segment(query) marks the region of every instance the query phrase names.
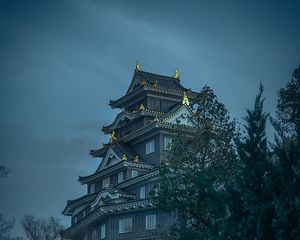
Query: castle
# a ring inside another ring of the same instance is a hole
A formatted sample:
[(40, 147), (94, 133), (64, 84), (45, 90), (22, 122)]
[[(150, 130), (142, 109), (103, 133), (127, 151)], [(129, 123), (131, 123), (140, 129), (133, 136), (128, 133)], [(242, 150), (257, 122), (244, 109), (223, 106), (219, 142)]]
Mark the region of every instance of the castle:
[(94, 158), (100, 158), (99, 168), (92, 175), (79, 177), (79, 182), (87, 187), (87, 194), (74, 200), (69, 200), (62, 214), (71, 217), (71, 226), (62, 232), (62, 238), (74, 240), (147, 239), (160, 239), (161, 233), (166, 232), (170, 225), (177, 220), (174, 212), (164, 212), (156, 208), (151, 198), (151, 193), (158, 182), (159, 174), (158, 168), (160, 164), (166, 157), (174, 136), (174, 126), (184, 126), (185, 132), (193, 129), (193, 112), (190, 105), (198, 94), (180, 85), (180, 73), (176, 70), (174, 76), (164, 76), (143, 71), (138, 62), (135, 67), (133, 78), (125, 95), (116, 100), (110, 102), (110, 106), (121, 110), (112, 123), (102, 128), (103, 133), (110, 135), (109, 142), (98, 149), (91, 150), (90, 155)]

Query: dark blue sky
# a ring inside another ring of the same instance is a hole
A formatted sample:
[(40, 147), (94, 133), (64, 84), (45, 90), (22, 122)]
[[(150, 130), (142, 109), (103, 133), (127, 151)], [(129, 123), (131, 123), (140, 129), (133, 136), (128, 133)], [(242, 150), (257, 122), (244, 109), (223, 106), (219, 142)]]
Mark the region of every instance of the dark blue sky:
[[(0, 164), (4, 164), (12, 170), (8, 178), (0, 180), (0, 212), (7, 217), (14, 216), (18, 219), (23, 213), (31, 213), (44, 217), (51, 215), (60, 216), (67, 225), (67, 220), (60, 215), (67, 199), (77, 198), (86, 191), (77, 181), (78, 175), (91, 175), (99, 162), (88, 155), (89, 149), (98, 147), (109, 138), (100, 132), (101, 125), (110, 123), (118, 111), (110, 109), (108, 105), (109, 99), (115, 99), (124, 94), (132, 78), (135, 61), (139, 59), (144, 70), (170, 76), (177, 67), (180, 71), (183, 85), (197, 91), (207, 84), (211, 86), (221, 101), (226, 105), (232, 116), (240, 119), (247, 107), (251, 107), (260, 81), (265, 85), (266, 110), (273, 113), (276, 103), (278, 89), (290, 80), (293, 69), (300, 63), (300, 1), (237, 1), (119, 1), (73, 0), (26, 1), (0, 0), (0, 100), (1, 107), (0, 130)], [(18, 224), (15, 234), (22, 234)]]

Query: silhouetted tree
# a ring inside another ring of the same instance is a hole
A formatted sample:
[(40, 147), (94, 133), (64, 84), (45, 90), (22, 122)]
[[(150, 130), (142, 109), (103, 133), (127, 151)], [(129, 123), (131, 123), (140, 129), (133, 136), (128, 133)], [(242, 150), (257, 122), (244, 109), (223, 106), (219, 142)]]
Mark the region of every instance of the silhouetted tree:
[[(259, 92), (256, 97), (254, 107), (252, 110), (248, 109), (246, 117), (244, 118), (246, 122), (245, 126), (245, 133), (238, 142), (238, 152), (241, 162), (240, 169), (240, 173), (238, 176), (236, 192), (232, 197), (240, 198), (238, 205), (232, 205), (230, 210), (235, 217), (235, 214), (239, 215), (239, 219), (237, 218), (235, 224), (240, 227), (236, 229), (238, 234), (236, 237), (244, 239), (273, 239), (274, 237), (272, 231), (272, 218), (274, 214), (274, 210), (272, 204), (272, 190), (269, 179), (272, 166), (271, 160), (269, 156), (269, 150), (267, 145), (266, 128), (266, 123), (269, 115), (263, 111), (263, 107), (264, 99), (262, 99), (263, 88), (260, 84)], [(232, 201), (235, 203), (239, 200), (236, 199)]]
[(170, 211), (176, 209), (179, 220), (177, 224), (173, 225), (166, 238), (171, 239), (218, 239), (219, 235), (218, 231), (227, 212), (223, 200), (224, 190), (224, 185), (232, 181), (235, 175), (233, 166), (236, 159), (234, 142), (235, 132), (235, 123), (229, 119), (229, 115), (224, 105), (219, 102), (213, 92), (209, 87), (205, 86), (200, 93), (195, 105), (196, 107), (195, 115), (196, 119), (196, 129), (193, 137), (180, 135), (173, 143), (168, 159), (161, 164), (160, 171), (160, 182), (157, 192), (157, 199), (159, 208)]
[[(19, 240), (23, 238), (17, 237), (10, 237), (12, 229), (14, 228), (15, 224), (15, 220), (13, 217), (11, 220), (7, 220), (3, 218), (2, 214), (0, 212), (0, 240)], [(8, 173), (10, 172), (4, 165), (0, 165), (0, 178), (7, 177)]]
[(4, 165), (0, 165), (0, 178), (5, 177), (7, 176), (10, 171), (10, 170), (5, 167)]
[(15, 219), (8, 220), (4, 219), (2, 215), (0, 213), (0, 240), (20, 240), (23, 238), (15, 237), (11, 237), (11, 232), (14, 227), (15, 223)]
[(60, 238), (60, 233), (63, 229), (63, 227), (58, 219), (52, 216), (46, 219), (38, 218), (32, 215), (28, 214), (29, 215), (24, 215), (21, 221), (22, 226), (27, 239), (32, 240), (59, 240)]
[(272, 120), (273, 125), (276, 130), (275, 143), (273, 146), (274, 154), (274, 162), (277, 164), (273, 171), (273, 180), (277, 186), (274, 192), (274, 205), (276, 214), (276, 218), (274, 220), (274, 230), (276, 235), (276, 239), (300, 239), (300, 64), (297, 69), (293, 72), (292, 79), (286, 86), (279, 91), (279, 97), (277, 107), (277, 118)]

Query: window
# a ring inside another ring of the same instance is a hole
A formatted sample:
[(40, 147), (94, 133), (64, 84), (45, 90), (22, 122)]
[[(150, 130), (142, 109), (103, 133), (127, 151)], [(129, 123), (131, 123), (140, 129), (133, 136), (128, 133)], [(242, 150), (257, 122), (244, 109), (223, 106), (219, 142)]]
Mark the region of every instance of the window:
[(100, 227), (100, 239), (104, 239), (106, 236), (106, 228), (105, 224), (102, 224)]
[(97, 240), (97, 232), (95, 228), (92, 232), (92, 236), (91, 239), (93, 240)]
[(93, 183), (89, 185), (89, 193), (91, 194), (95, 192), (95, 184)]
[(153, 215), (147, 215), (146, 218), (146, 230), (151, 230), (156, 229), (156, 214), (151, 214)]
[(132, 170), (131, 173), (131, 177), (133, 178), (138, 176), (138, 171), (136, 170)]
[(154, 142), (155, 144), (154, 140), (152, 140), (146, 143), (146, 154), (149, 154), (154, 152), (155, 150), (155, 146)]
[(165, 138), (164, 139), (164, 150), (170, 150), (171, 148), (172, 143), (172, 139), (167, 137)]
[(102, 180), (102, 187), (105, 188), (103, 187), (108, 187), (110, 183), (110, 178), (108, 177)]
[(146, 191), (145, 186), (141, 186), (143, 187), (140, 187), (140, 197), (141, 199), (145, 198), (145, 194), (146, 193), (145, 189)]
[(123, 172), (124, 171), (118, 173), (118, 183), (120, 183), (124, 181), (124, 176)]
[(132, 232), (132, 218), (127, 218), (125, 219), (120, 219), (119, 222), (119, 233), (123, 233)]

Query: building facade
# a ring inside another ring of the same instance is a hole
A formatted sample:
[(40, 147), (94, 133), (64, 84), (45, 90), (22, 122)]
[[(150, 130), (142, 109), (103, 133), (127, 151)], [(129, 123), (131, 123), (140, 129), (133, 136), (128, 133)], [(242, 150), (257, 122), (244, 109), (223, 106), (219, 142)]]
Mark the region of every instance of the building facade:
[(144, 239), (160, 239), (161, 234), (166, 232), (169, 226), (177, 220), (175, 214), (158, 210), (151, 199), (151, 194), (158, 181), (159, 174), (158, 169), (160, 164), (166, 157), (174, 135), (174, 126), (180, 126), (186, 132), (192, 132), (194, 123), (193, 112), (189, 104), (196, 98), (197, 94), (181, 85), (179, 73), (176, 69), (174, 76), (164, 76), (143, 71), (138, 63), (135, 67), (133, 78), (125, 95), (116, 100), (110, 102), (110, 106), (121, 110), (112, 124), (102, 127), (103, 132), (110, 135), (108, 143), (103, 145), (100, 149), (91, 150), (90, 154), (94, 158), (100, 158), (99, 165), (94, 174), (79, 177), (79, 182), (87, 187), (87, 194), (77, 199), (68, 201), (66, 206), (62, 213), (71, 218), (71, 226), (62, 232), (63, 239), (79, 240)]

